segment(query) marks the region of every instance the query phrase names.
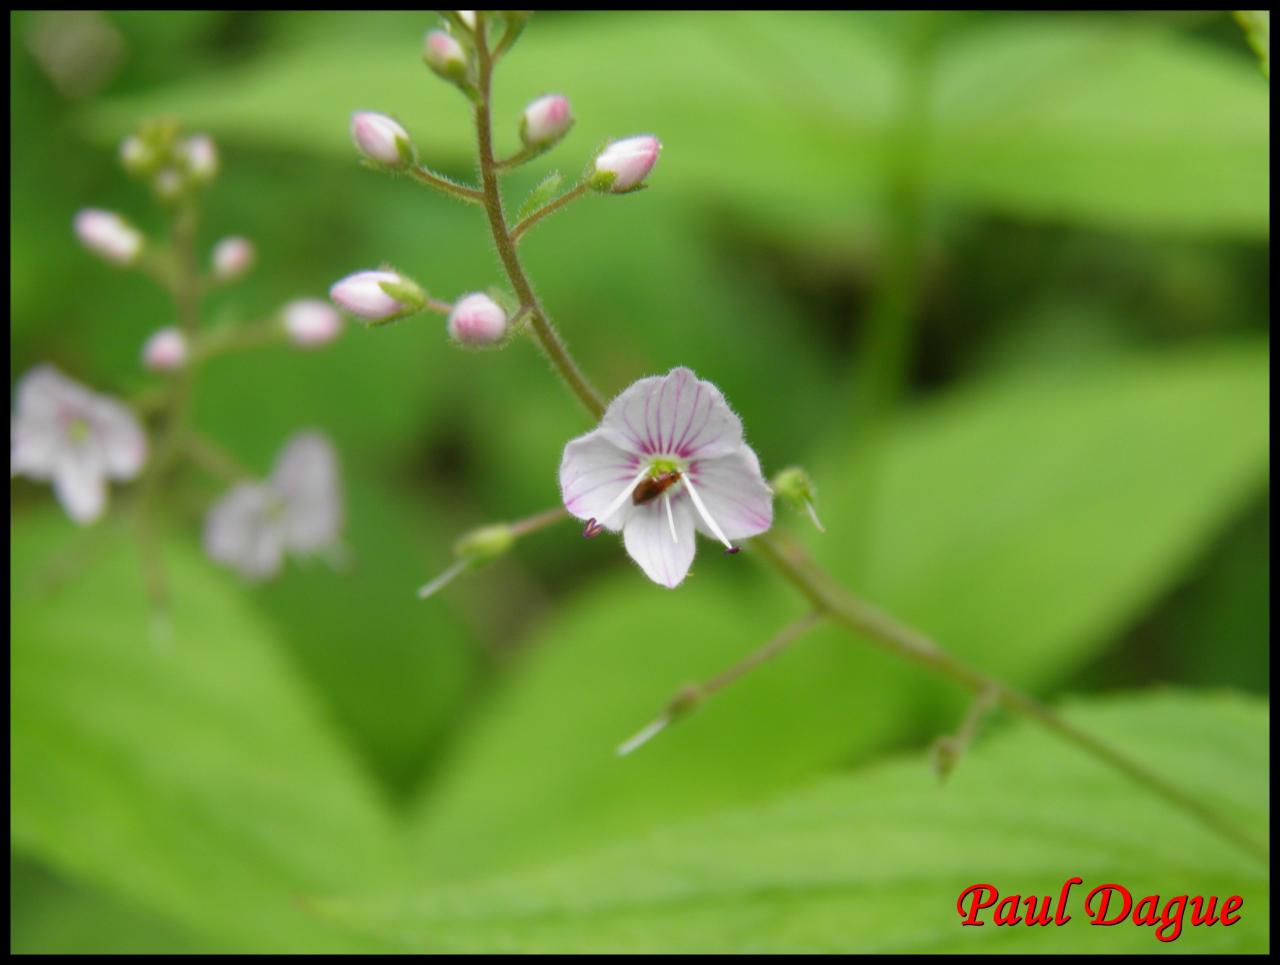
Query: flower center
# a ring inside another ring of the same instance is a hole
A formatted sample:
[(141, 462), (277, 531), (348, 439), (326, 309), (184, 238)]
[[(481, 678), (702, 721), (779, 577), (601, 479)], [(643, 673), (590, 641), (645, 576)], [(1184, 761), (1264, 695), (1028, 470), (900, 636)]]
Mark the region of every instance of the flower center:
[(72, 418), (67, 422), (65, 430), (68, 440), (74, 443), (82, 443), (89, 440), (91, 432), (91, 427), (87, 419), (78, 416)]

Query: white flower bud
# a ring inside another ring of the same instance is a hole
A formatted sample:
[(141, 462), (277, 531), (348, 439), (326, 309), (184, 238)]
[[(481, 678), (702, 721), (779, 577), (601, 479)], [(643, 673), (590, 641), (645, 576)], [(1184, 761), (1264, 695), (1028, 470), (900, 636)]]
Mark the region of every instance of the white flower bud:
[(621, 193), (638, 188), (656, 163), (662, 146), (658, 139), (651, 135), (641, 135), (614, 142), (608, 145), (596, 159), (590, 181), (591, 186), (598, 190)]
[(246, 238), (239, 236), (232, 236), (223, 239), (215, 245), (212, 255), (213, 275), (220, 281), (229, 281), (241, 276), (249, 270), (255, 259), (256, 252), (253, 244)]
[(547, 147), (561, 139), (567, 132), (574, 122), (568, 100), (564, 95), (552, 94), (537, 98), (526, 107), (521, 120), (520, 135), (523, 142), (530, 147)]
[(494, 300), (484, 293), (472, 293), (457, 301), (448, 318), (448, 330), (453, 339), (461, 344), (472, 346), (491, 345), (503, 339), (507, 329), (507, 317), (505, 312)]
[(120, 148), (121, 163), (127, 172), (136, 176), (144, 175), (149, 172), (156, 162), (155, 152), (143, 139), (136, 135), (131, 135), (122, 142)]
[(168, 327), (156, 331), (145, 341), (142, 352), (143, 367), (153, 371), (174, 371), (185, 365), (188, 358), (188, 349), (187, 340), (180, 330), (175, 327)]
[(373, 322), (387, 322), (421, 310), (425, 302), (425, 295), (413, 281), (395, 272), (386, 270), (367, 270), (352, 274), (336, 282), (330, 289), (330, 299), (342, 308), (363, 319)]
[(288, 303), (284, 308), (282, 314), (284, 327), (289, 337), (294, 343), (304, 347), (312, 347), (322, 345), (331, 341), (338, 336), (342, 327), (342, 319), (338, 312), (325, 302), (318, 299), (300, 299)]
[(441, 76), (455, 82), (465, 79), (468, 64), (466, 51), (457, 39), (444, 31), (434, 30), (427, 33), (424, 40), (423, 59), (432, 70)]
[(350, 130), (353, 141), (360, 152), (369, 159), (391, 167), (398, 167), (410, 162), (414, 154), (411, 140), (403, 127), (387, 115), (373, 112), (356, 112), (351, 117)]
[(198, 134), (188, 139), (183, 147), (188, 171), (192, 178), (199, 183), (207, 183), (213, 180), (219, 169), (219, 159), (216, 147), (212, 139), (207, 134)]
[(119, 265), (129, 265), (136, 261), (143, 248), (144, 236), (115, 213), (98, 209), (83, 209), (76, 214), (73, 223), (74, 231), (81, 243), (104, 259)]

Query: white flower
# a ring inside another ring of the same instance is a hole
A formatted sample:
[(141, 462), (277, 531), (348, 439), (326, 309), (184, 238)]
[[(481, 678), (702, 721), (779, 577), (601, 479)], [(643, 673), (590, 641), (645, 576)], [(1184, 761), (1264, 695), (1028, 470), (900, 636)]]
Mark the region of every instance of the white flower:
[(145, 341), (142, 352), (143, 366), (152, 371), (176, 371), (185, 365), (189, 355), (187, 340), (179, 329), (171, 326), (156, 331)]
[(80, 210), (74, 217), (73, 228), (81, 243), (100, 257), (120, 265), (129, 265), (137, 259), (143, 249), (144, 236), (119, 215), (113, 212), (90, 208)]
[(132, 411), (118, 400), (99, 395), (67, 378), (51, 365), (42, 365), (22, 376), (16, 387), (17, 411), (11, 415), (11, 476), (20, 475), (52, 483), (56, 494), (67, 514), (78, 523), (87, 524), (100, 518), (107, 504), (107, 478), (126, 480), (136, 476), (145, 462), (147, 451), (146, 436)]
[(208, 556), (237, 570), (249, 580), (262, 580), (279, 572), (285, 553), (312, 554), (336, 546), (342, 522), (342, 501), (337, 458), (331, 443), (320, 432), (308, 431), (293, 436), (284, 446), (268, 481), (237, 483), (210, 511), (205, 522), (204, 543)]
[(694, 557), (694, 529), (723, 542), (730, 553), (738, 550), (730, 541), (763, 533), (773, 524), (772, 494), (762, 475), (756, 453), (744, 442), (742, 424), (716, 387), (682, 366), (664, 376), (640, 379), (611, 402), (597, 429), (567, 444), (559, 471), (563, 502), (571, 514), (588, 522), (583, 535), (592, 536), (604, 529), (623, 532), (626, 550), (653, 581), (673, 588), (685, 578)]
[(305, 347), (319, 346), (333, 340), (340, 334), (343, 324), (341, 315), (329, 304), (318, 299), (299, 299), (286, 304), (282, 311), (283, 325), (289, 337), (295, 344)]

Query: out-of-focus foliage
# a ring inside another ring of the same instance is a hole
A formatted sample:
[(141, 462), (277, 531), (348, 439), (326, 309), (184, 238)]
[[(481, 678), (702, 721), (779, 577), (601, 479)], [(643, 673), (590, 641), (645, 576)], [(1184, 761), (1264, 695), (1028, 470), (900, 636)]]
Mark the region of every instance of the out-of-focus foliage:
[[(1166, 948), (1141, 928), (1082, 929), (1065, 936), (953, 927), (961, 877), (1053, 892), (1070, 873), (1173, 893), (1239, 889), (1248, 898), (1240, 928), (1190, 931), (1171, 948), (1266, 950), (1266, 876), (1226, 846), (1033, 727), (979, 741), (943, 792), (926, 779), (924, 747), (960, 718), (962, 694), (834, 630), (817, 631), (628, 760), (611, 754), (681, 683), (714, 674), (802, 611), (800, 599), (749, 558), (706, 553), (675, 594), (646, 583), (610, 538), (584, 542), (568, 524), (522, 541), (511, 555), (422, 605), (413, 590), (447, 563), (455, 534), (550, 507), (562, 445), (587, 423), (527, 342), (500, 353), (458, 353), (433, 317), (347, 335), (314, 354), (276, 348), (218, 360), (202, 373), (194, 422), (262, 473), (284, 438), (307, 425), (331, 434), (344, 462), (350, 567), (295, 566), (273, 585), (248, 589), (198, 556), (199, 518), (219, 490), (193, 471), (180, 477), (169, 508), (176, 639), (155, 651), (129, 530), (79, 531), (51, 510), (49, 492), (15, 480), (11, 505), (13, 950), (184, 950), (470, 948), (939, 949)], [(1269, 88), (1230, 14), (537, 14), (496, 80), (500, 148), (515, 147), (518, 112), (536, 94), (565, 92), (579, 119), (562, 146), (509, 178), (511, 209), (552, 169), (571, 182), (604, 138), (653, 130), (666, 146), (646, 192), (581, 201), (533, 231), (521, 248), (540, 295), (602, 390), (684, 363), (725, 390), (768, 472), (799, 462), (814, 475), (826, 536), (780, 507), (779, 515), (839, 577), (967, 659), (1043, 696), (1166, 683), (1267, 692)], [(201, 245), (241, 232), (260, 248), (254, 275), (206, 301), (206, 320), (257, 316), (387, 260), (445, 299), (501, 280), (479, 212), (358, 167), (345, 128), (353, 109), (395, 112), (433, 166), (473, 178), (467, 104), (419, 62), (420, 39), (435, 17), (421, 13), (127, 12), (67, 18), (11, 14), (11, 380), (44, 359), (100, 390), (126, 394), (148, 384), (136, 361), (145, 335), (173, 321), (171, 304), (143, 279), (94, 262), (71, 238), (71, 215), (86, 204), (120, 210), (153, 234), (164, 224), (116, 162), (116, 142), (142, 118), (169, 113), (218, 140), (224, 162), (200, 229)], [(1081, 704), (1080, 724), (1123, 738), (1175, 780), (1261, 826), (1266, 772), (1265, 700), (1186, 695)], [(918, 201), (921, 254), (903, 364), (866, 349), (894, 262), (901, 187)], [(883, 375), (905, 386), (896, 410), (860, 411), (858, 378)], [(932, 923), (924, 937), (891, 930), (885, 900)], [(990, 807), (1024, 822), (975, 820)]]

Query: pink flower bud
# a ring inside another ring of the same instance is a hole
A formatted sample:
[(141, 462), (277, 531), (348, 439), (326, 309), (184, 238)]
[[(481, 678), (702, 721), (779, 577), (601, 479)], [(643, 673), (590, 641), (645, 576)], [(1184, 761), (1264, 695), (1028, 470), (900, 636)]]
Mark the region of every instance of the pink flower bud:
[(425, 296), (415, 283), (393, 271), (383, 270), (367, 270), (352, 274), (335, 283), (330, 290), (330, 298), (342, 308), (363, 319), (374, 322), (389, 321), (420, 310), (425, 302)]
[(562, 138), (574, 122), (568, 99), (562, 95), (552, 94), (537, 98), (527, 106), (523, 114), (520, 131), (521, 138), (526, 145), (533, 147), (549, 146)]
[(398, 167), (408, 162), (413, 156), (412, 142), (404, 128), (387, 115), (371, 112), (356, 112), (351, 116), (350, 133), (357, 148), (365, 157), (387, 166)]
[(256, 253), (253, 244), (245, 237), (233, 236), (220, 240), (213, 249), (212, 260), (214, 277), (221, 281), (228, 281), (243, 275), (252, 265)]
[(284, 308), (282, 314), (284, 327), (289, 337), (294, 343), (304, 347), (320, 346), (331, 341), (338, 336), (342, 327), (342, 318), (329, 304), (318, 299), (300, 299), (288, 303)]
[(490, 345), (500, 341), (505, 335), (507, 328), (507, 317), (505, 312), (494, 300), (484, 293), (472, 293), (458, 300), (448, 318), (448, 330), (453, 339), (461, 344), (473, 346)]
[(188, 348), (186, 338), (176, 327), (167, 327), (154, 332), (143, 345), (142, 360), (145, 367), (153, 371), (171, 371), (179, 369), (186, 363), (188, 356)]
[(134, 262), (142, 251), (144, 240), (143, 235), (115, 213), (98, 209), (83, 209), (76, 214), (73, 223), (74, 231), (78, 238), (87, 248), (108, 261), (121, 265), (128, 265)]
[(424, 40), (423, 59), (434, 72), (450, 80), (458, 80), (464, 78), (467, 67), (467, 55), (465, 50), (456, 38), (442, 30), (434, 30), (427, 33)]
[(212, 139), (207, 134), (199, 134), (187, 139), (183, 149), (186, 157), (188, 172), (195, 181), (205, 183), (213, 180), (219, 170), (219, 159), (216, 147)]
[(620, 193), (637, 188), (655, 165), (662, 145), (654, 135), (641, 135), (614, 142), (608, 145), (596, 159), (590, 185), (598, 190)]

